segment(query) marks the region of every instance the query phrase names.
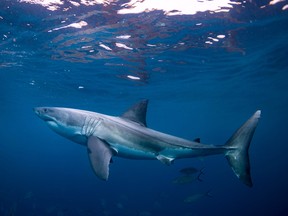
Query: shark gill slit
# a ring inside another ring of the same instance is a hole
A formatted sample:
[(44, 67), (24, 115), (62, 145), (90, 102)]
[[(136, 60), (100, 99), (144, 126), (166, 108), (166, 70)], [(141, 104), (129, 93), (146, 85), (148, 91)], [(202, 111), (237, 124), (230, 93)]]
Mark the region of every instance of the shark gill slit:
[(95, 131), (95, 128), (96, 130), (97, 126), (99, 126), (102, 121), (102, 119), (98, 119), (89, 117), (86, 117), (84, 121), (84, 126), (83, 124), (81, 132), (83, 136), (84, 135), (88, 137), (92, 135)]

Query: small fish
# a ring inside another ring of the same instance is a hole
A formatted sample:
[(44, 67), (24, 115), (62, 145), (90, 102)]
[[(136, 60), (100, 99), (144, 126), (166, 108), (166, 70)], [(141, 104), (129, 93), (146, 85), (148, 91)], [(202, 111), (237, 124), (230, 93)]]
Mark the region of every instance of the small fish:
[(205, 197), (209, 197), (211, 198), (212, 196), (210, 192), (210, 191), (203, 193), (199, 193), (193, 194), (187, 197), (183, 200), (185, 204), (186, 203), (192, 203), (197, 201)]
[(204, 181), (199, 177), (203, 174), (205, 173), (201, 172), (200, 171), (199, 175), (182, 175), (176, 178), (172, 181), (175, 184), (182, 184), (180, 185), (192, 183), (193, 181), (197, 180), (201, 182)]
[(203, 172), (201, 171), (205, 168), (200, 169), (200, 170), (194, 167), (186, 167), (188, 168), (184, 168), (179, 171), (179, 172), (187, 175), (191, 175), (199, 172)]
[[(180, 172), (184, 174), (176, 178), (172, 181), (175, 184), (187, 184), (192, 182), (196, 180), (200, 181), (201, 182), (204, 180), (199, 177), (205, 173), (201, 170), (205, 169), (203, 168), (200, 170), (197, 169), (192, 167), (188, 167), (190, 168), (185, 168), (180, 170)], [(200, 173), (198, 175), (194, 175), (198, 172)]]

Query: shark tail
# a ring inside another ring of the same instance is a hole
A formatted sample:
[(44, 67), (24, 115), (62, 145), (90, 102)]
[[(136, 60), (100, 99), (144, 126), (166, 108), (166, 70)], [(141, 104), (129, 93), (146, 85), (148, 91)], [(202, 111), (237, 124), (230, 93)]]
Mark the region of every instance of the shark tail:
[(225, 156), (227, 159), (230, 166), (234, 172), (237, 177), (245, 184), (250, 187), (254, 186), (253, 185), (250, 170), (249, 153), (248, 153), (251, 141), (259, 120), (261, 113), (259, 109), (236, 131), (234, 133), (226, 143), (224, 146), (228, 149)]

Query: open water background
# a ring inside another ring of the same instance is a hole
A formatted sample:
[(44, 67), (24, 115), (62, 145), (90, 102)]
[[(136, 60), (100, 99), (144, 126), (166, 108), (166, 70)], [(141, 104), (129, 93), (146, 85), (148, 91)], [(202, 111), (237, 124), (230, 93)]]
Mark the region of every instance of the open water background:
[[(152, 216), (158, 215), (196, 216), (205, 215), (287, 215), (288, 177), (287, 173), (288, 157), (287, 121), (288, 95), (288, 26), (287, 1), (246, 1), (230, 2), (228, 11), (217, 12), (208, 10), (191, 14), (171, 16), (167, 11), (159, 9), (136, 13), (124, 13), (122, 9), (129, 9), (129, 5), (124, 6), (125, 1), (104, 2), (88, 1), (49, 1), (45, 6), (39, 1), (1, 0), (0, 7), (0, 215), (40, 215), (82, 215)], [(150, 99), (147, 116), (148, 127), (191, 140), (200, 136), (202, 143), (223, 144), (237, 128), (258, 109), (262, 109), (262, 117), (251, 144), (250, 158), (254, 187), (249, 188), (239, 182), (222, 156), (194, 159), (176, 160), (172, 166), (166, 166), (157, 161), (142, 161), (114, 158), (114, 163), (110, 165), (110, 175), (108, 183), (97, 179), (90, 167), (85, 148), (55, 134), (32, 112), (34, 106), (61, 106), (90, 110), (111, 115), (121, 115), (128, 107), (144, 98)], [(204, 168), (203, 182), (195, 181), (185, 185), (174, 184), (172, 180), (181, 175), (179, 169), (191, 166)], [(209, 191), (212, 195), (189, 203), (182, 202), (186, 197), (195, 194), (204, 194)], [(187, 7), (193, 7), (196, 3), (192, 1)]]

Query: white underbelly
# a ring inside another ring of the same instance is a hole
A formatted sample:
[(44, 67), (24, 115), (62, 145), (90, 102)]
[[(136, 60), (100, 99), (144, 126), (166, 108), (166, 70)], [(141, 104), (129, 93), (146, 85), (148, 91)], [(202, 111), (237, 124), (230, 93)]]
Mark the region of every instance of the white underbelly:
[(151, 152), (143, 151), (138, 149), (134, 149), (130, 147), (125, 146), (117, 144), (112, 144), (111, 146), (117, 153), (117, 155), (116, 156), (128, 158), (135, 159), (156, 159), (155, 154)]

